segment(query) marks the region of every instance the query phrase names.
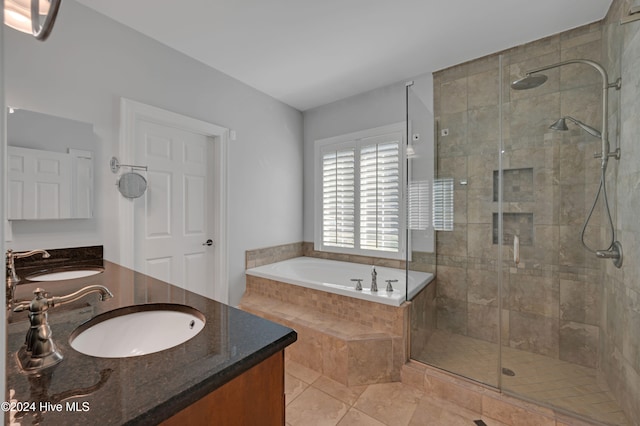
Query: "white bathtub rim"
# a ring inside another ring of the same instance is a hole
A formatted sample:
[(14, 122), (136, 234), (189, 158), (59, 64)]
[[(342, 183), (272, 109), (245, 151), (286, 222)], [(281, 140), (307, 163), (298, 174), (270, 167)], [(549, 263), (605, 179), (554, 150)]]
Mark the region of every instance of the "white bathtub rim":
[[(277, 275), (272, 272), (273, 269), (288, 262), (304, 262), (321, 263), (327, 267), (331, 265), (340, 266), (355, 265), (368, 268), (372, 266), (362, 264), (310, 257), (298, 257), (245, 270), (246, 275), (263, 278), (295, 285), (320, 291), (338, 294), (343, 296), (355, 298), (397, 307), (405, 302), (404, 289), (395, 288), (393, 292), (386, 292), (386, 282), (378, 280), (378, 292), (370, 292), (370, 280), (363, 280), (363, 290), (357, 292), (354, 287), (355, 283), (351, 286), (308, 279), (303, 280), (296, 277)], [(417, 280), (418, 284), (409, 289), (409, 301), (414, 297), (434, 279), (433, 274), (425, 272), (409, 271), (410, 276)], [(391, 271), (395, 274), (404, 273), (403, 269), (375, 266), (380, 275)]]

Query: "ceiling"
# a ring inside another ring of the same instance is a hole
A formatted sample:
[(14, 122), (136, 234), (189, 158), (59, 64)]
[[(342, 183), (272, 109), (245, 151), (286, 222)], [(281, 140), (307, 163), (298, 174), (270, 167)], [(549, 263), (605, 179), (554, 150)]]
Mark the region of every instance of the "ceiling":
[(605, 16), (612, 0), (233, 0), (182, 0), (174, 1), (142, 0), (77, 0), (82, 3), (162, 43), (215, 68), (301, 111), (419, 75), (444, 68), (601, 19)]

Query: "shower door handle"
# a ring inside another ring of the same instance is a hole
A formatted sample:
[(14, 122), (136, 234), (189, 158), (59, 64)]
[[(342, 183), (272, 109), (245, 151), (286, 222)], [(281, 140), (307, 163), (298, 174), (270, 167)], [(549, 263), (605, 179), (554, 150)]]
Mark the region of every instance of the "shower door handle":
[(514, 235), (513, 244), (513, 248), (514, 262), (517, 266), (520, 263), (520, 259), (519, 246), (520, 248), (519, 237), (516, 235)]

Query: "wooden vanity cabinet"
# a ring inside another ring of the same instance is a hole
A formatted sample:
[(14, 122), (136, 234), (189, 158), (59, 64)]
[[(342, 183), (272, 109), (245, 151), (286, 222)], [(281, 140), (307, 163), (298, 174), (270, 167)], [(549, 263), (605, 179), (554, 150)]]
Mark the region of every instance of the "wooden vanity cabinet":
[(176, 414), (161, 424), (165, 426), (204, 425), (210, 426), (241, 425), (281, 426), (285, 424), (284, 360), (284, 350), (273, 355)]

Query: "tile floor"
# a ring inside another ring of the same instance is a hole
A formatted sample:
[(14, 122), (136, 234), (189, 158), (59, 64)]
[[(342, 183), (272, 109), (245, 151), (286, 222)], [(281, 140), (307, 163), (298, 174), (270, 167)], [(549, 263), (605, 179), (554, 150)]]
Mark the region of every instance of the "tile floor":
[[(540, 401), (611, 425), (625, 425), (629, 424), (624, 414), (606, 384), (597, 379), (596, 370), (556, 359), (506, 347), (502, 354), (502, 365), (514, 372), (515, 376), (502, 375), (503, 389), (536, 401)], [(497, 346), (488, 342), (442, 331), (436, 331), (430, 339), (426, 349), (414, 358), (420, 361), (483, 383), (497, 386)]]
[(450, 403), (427, 396), (423, 392), (399, 382), (347, 387), (293, 361), (286, 359), (285, 368), (286, 417), (287, 426), (385, 426), (425, 426), (475, 426), (474, 420), (482, 420), (489, 426), (505, 426), (492, 419), (485, 418)]

